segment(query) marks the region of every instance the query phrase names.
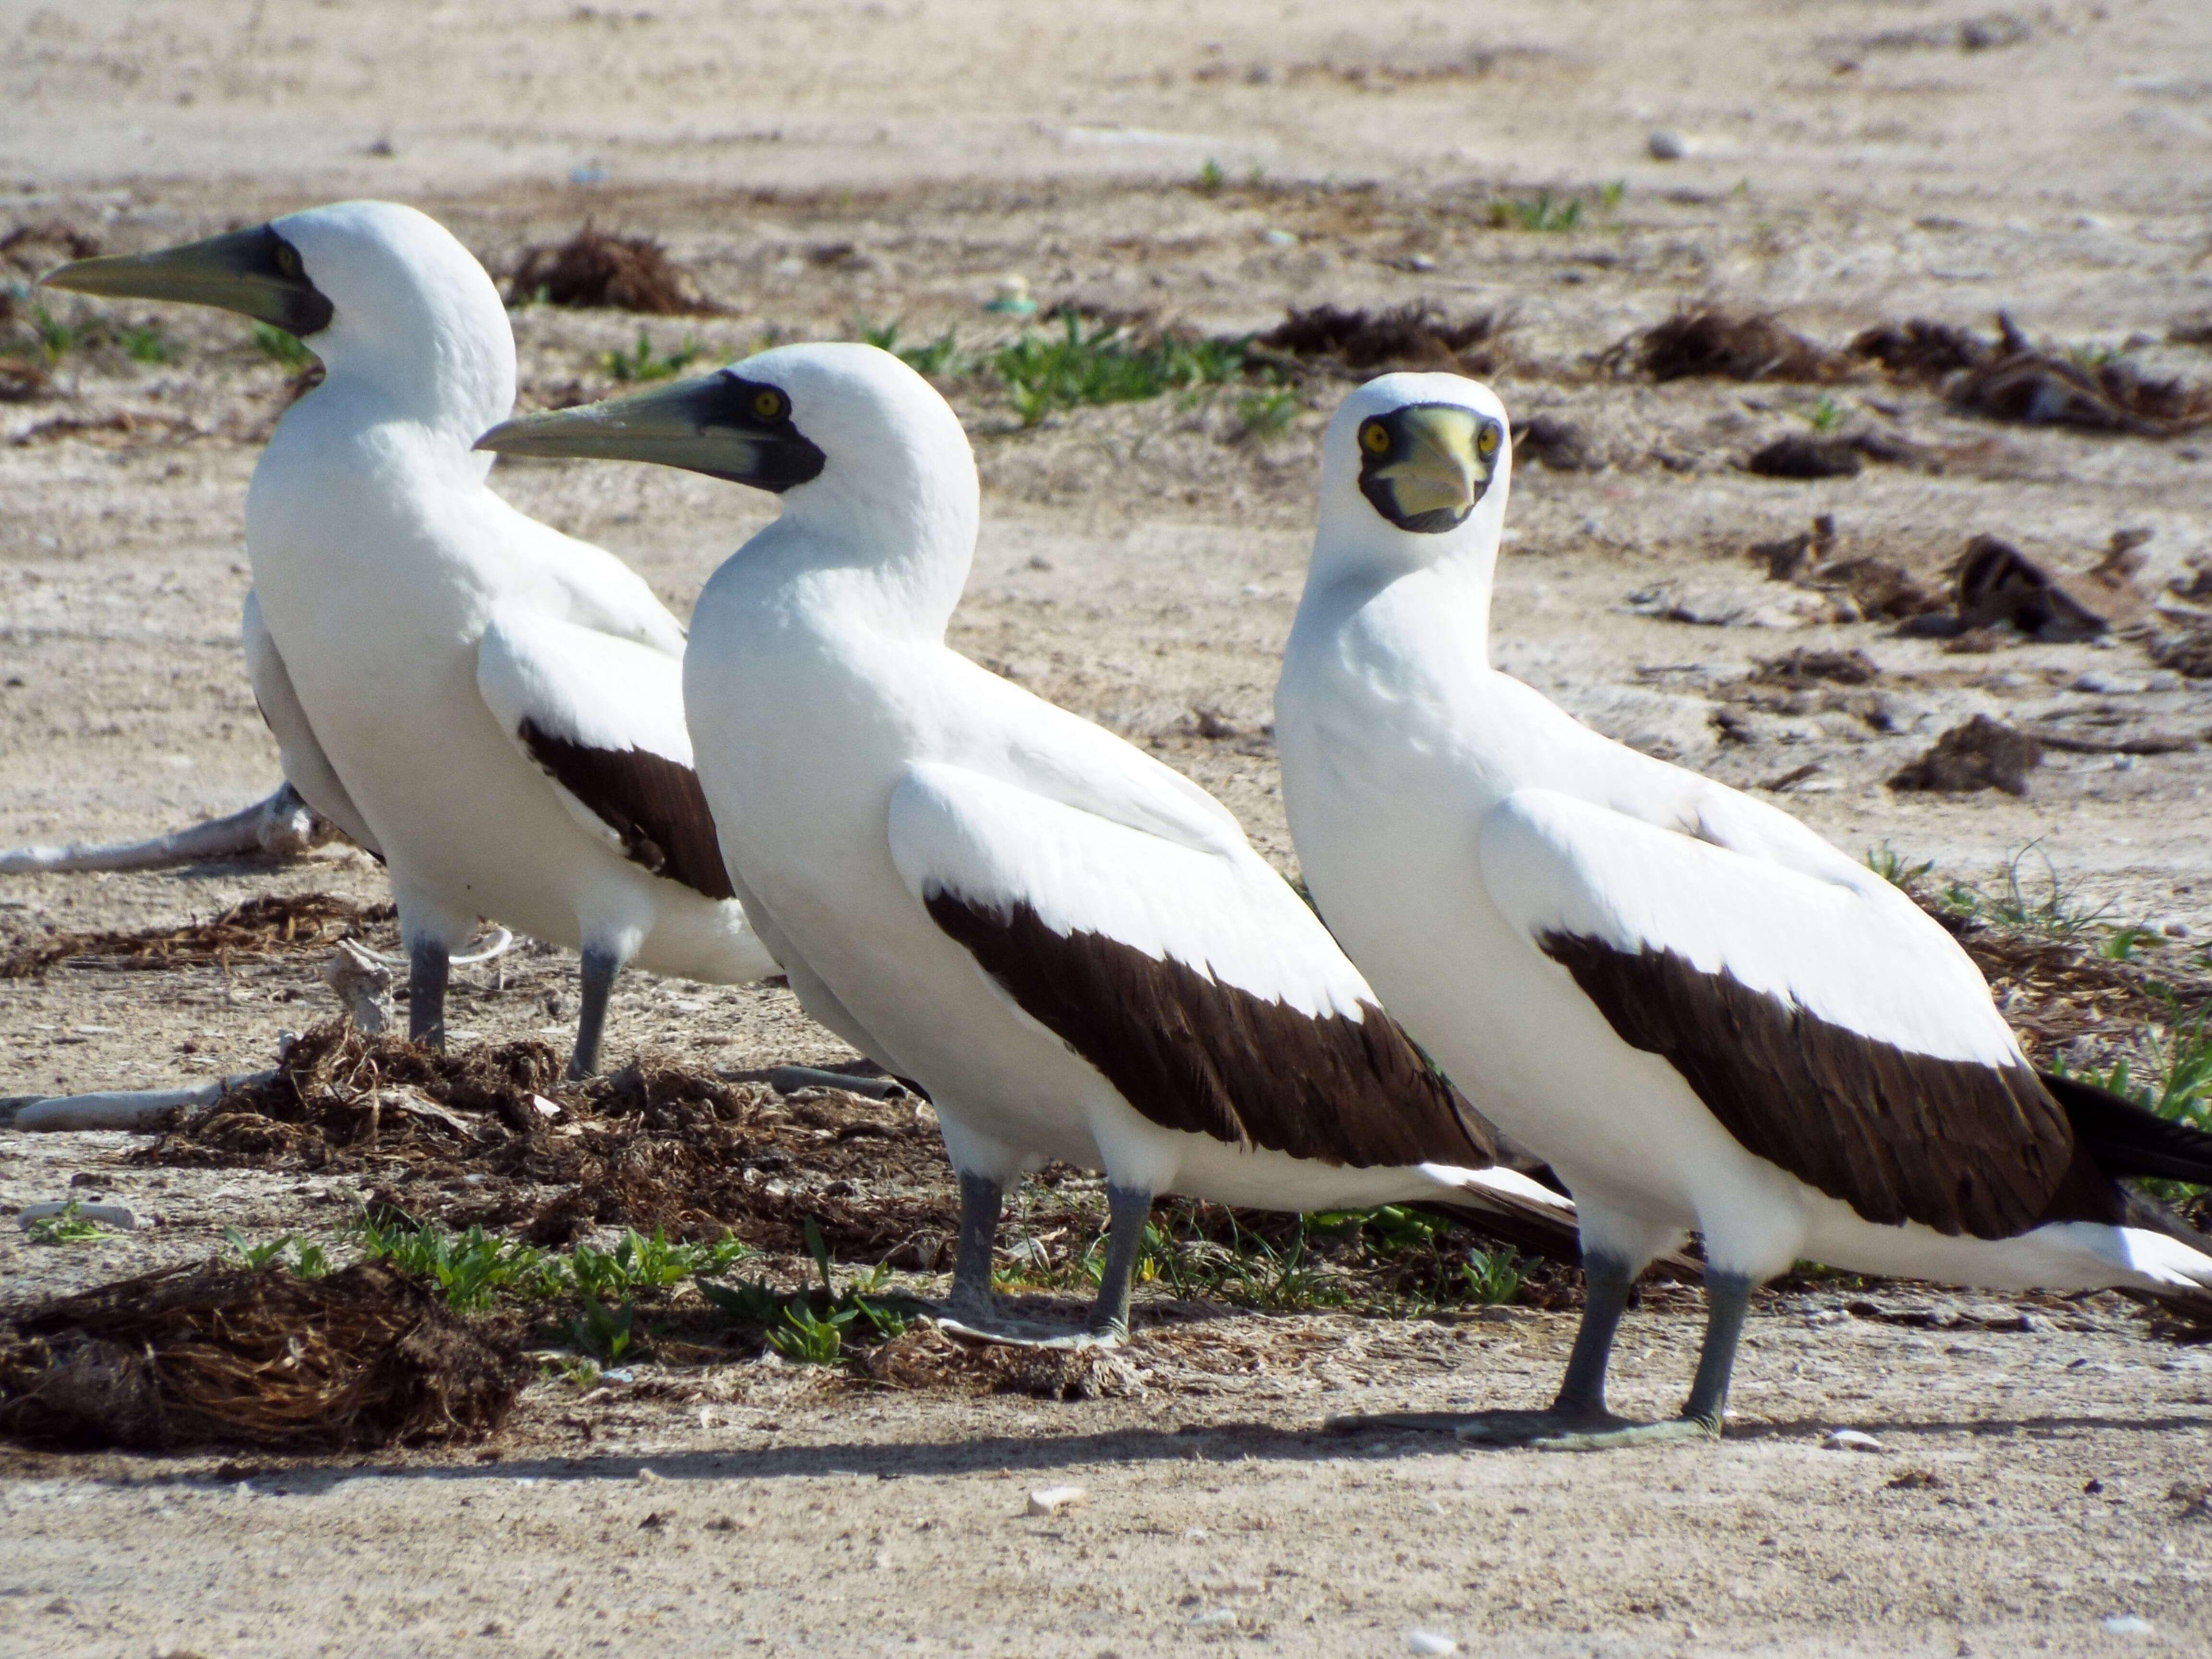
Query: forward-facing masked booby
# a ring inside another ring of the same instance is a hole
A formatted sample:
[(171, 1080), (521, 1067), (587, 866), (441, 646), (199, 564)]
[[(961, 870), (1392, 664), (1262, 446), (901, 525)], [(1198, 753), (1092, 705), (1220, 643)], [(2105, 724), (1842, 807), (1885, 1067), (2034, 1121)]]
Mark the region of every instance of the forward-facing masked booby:
[(1443, 1199), (1559, 1230), (1570, 1213), (1559, 1195), (1494, 1162), (1491, 1131), (1429, 1068), (1291, 888), (1251, 848), (1231, 813), (1180, 775), (1103, 730), (978, 667), (943, 642), (971, 562), (979, 507), (974, 459), (957, 416), (916, 373), (872, 346), (781, 347), (683, 385), (502, 425), (483, 442), (500, 453), (654, 460), (781, 492), (782, 514), (724, 563), (702, 591), (685, 664), (685, 700), (702, 779), (738, 890), (810, 1013), (934, 1100), (963, 1194), (952, 1310), (965, 1323), (990, 1323), (990, 1256), (1006, 1184), (1051, 1158), (1105, 1170), (1111, 1212), (1108, 1261), (1090, 1324), (1102, 1336), (1126, 1331), (1131, 1279), (1153, 1195), (1170, 1192), (1280, 1210)]
[[(2212, 1139), (2028, 1064), (1971, 959), (1903, 893), (1776, 808), (1603, 738), (1486, 661), (1487, 615), (1510, 469), (1506, 410), (1488, 387), (1449, 374), (1390, 374), (1347, 398), (1325, 437), (1318, 537), (1275, 700), (1285, 802), (1303, 868), (1328, 923), (1398, 1017), (1506, 1131), (1550, 1162), (1577, 1200), (1589, 1299), (1564, 1386), (1549, 1413), (1486, 1413), (1462, 1435), (1584, 1446), (1717, 1431), (1750, 1288), (1803, 1257), (1847, 1268), (1998, 1287), (2121, 1287), (2202, 1299), (2212, 1287), (2212, 1246), (2122, 1182), (2130, 1175), (2212, 1181)], [(1692, 1229), (1704, 1235), (1710, 1316), (1705, 1349), (1680, 1419), (1627, 1425), (1604, 1410), (1604, 1377), (1613, 1332), (1636, 1272)]]
[(386, 863), (410, 966), (410, 1035), (441, 1044), (448, 959), (484, 915), (583, 951), (583, 996), (572, 1075), (595, 1069), (611, 984), (626, 963), (697, 979), (738, 982), (777, 971), (732, 896), (691, 761), (680, 692), (684, 631), (641, 579), (609, 554), (528, 519), (487, 487), (491, 459), (472, 451), (476, 435), (511, 410), (516, 382), (513, 333), (493, 283), (474, 258), (431, 218), (393, 203), (356, 202), (312, 210), (161, 252), (80, 260), (50, 275), (47, 283), (89, 294), (215, 305), (292, 331), (323, 360), (327, 377), (283, 415), (255, 471), (245, 508), (253, 583), (243, 618), (248, 670), (289, 781), (311, 805)]

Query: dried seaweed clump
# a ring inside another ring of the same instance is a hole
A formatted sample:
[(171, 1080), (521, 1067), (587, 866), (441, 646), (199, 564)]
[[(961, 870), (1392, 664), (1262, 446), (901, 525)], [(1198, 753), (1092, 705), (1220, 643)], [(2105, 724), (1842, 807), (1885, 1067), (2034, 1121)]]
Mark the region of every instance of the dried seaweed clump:
[(1992, 787), (2019, 797), (2027, 794), (2027, 773), (2041, 762), (2042, 747), (2035, 738), (1978, 714), (1970, 720), (1943, 733), (1933, 747), (1888, 780), (1891, 788), (1967, 793)]
[(172, 927), (121, 932), (52, 934), (20, 946), (0, 960), (0, 979), (29, 977), (65, 961), (97, 957), (106, 967), (160, 969), (314, 946), (393, 915), (390, 905), (362, 907), (327, 893), (261, 896), (237, 905), (209, 920)]
[(1330, 359), (1349, 370), (1365, 372), (1388, 368), (1441, 368), (1473, 374), (1492, 373), (1503, 361), (1505, 321), (1491, 313), (1454, 323), (1425, 302), (1408, 304), (1377, 313), (1327, 305), (1290, 311), (1282, 323), (1254, 340), (1255, 346), (1304, 360)]
[(2212, 386), (2146, 376), (2119, 357), (2095, 358), (2053, 352), (2033, 345), (2007, 314), (1998, 318), (2002, 339), (1990, 358), (1961, 377), (1950, 394), (1955, 406), (1990, 418), (2032, 424), (2060, 424), (2093, 430), (2156, 437), (2174, 436), (2212, 423)]
[(877, 1382), (907, 1391), (947, 1392), (975, 1395), (1013, 1393), (1061, 1401), (1139, 1395), (1145, 1391), (1131, 1363), (1111, 1350), (1097, 1348), (1052, 1349), (957, 1342), (930, 1323), (917, 1321), (904, 1333), (869, 1352), (864, 1362), (868, 1375)]
[(660, 243), (650, 238), (609, 236), (588, 223), (567, 242), (557, 246), (534, 246), (526, 250), (509, 286), (508, 303), (523, 304), (540, 299), (563, 307), (617, 308), (636, 313), (665, 315), (708, 315), (722, 309), (704, 296), (692, 276), (672, 260)]
[(514, 1344), (449, 1310), (434, 1292), (383, 1267), (363, 1263), (318, 1279), (302, 1279), (285, 1267), (176, 1267), (69, 1296), (0, 1325), (0, 1431), (37, 1441), (163, 1450), (204, 1444), (337, 1449), (483, 1438), (504, 1423), (524, 1376)]
[(1852, 361), (1794, 332), (1768, 313), (1738, 313), (1716, 308), (1682, 312), (1639, 335), (1632, 336), (1607, 354), (1608, 362), (1626, 362), (1659, 382), (1693, 377), (1717, 377), (1744, 381), (1828, 382), (1843, 379), (1854, 370)]
[(1877, 362), (1892, 376), (1904, 380), (1936, 383), (1960, 371), (1981, 368), (1994, 356), (1993, 343), (1964, 327), (1916, 318), (1901, 324), (1886, 323), (1866, 329), (1850, 341), (1849, 349), (1852, 355)]

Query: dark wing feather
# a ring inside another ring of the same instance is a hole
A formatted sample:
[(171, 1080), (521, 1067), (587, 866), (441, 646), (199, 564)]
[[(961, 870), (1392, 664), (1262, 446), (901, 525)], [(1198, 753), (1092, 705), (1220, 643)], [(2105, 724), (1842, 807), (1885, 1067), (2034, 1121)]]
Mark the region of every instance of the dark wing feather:
[(696, 770), (645, 749), (598, 749), (547, 731), (527, 717), (520, 723), (519, 734), (526, 751), (549, 775), (608, 825), (619, 837), (626, 855), (651, 872), (692, 888), (711, 899), (732, 899), (736, 895), (722, 861), (714, 823)]
[(2027, 1066), (1999, 1066), (1936, 1059), (1871, 1039), (1721, 974), (1702, 972), (1674, 951), (1647, 946), (1632, 953), (1590, 938), (1547, 931), (1538, 940), (1545, 953), (1563, 964), (1626, 1043), (1667, 1059), (1738, 1143), (1879, 1224), (1918, 1222), (1946, 1234), (2002, 1239), (2056, 1220), (2117, 1221), (2124, 1198), (2080, 1144), (2067, 1114)]
[(1139, 1113), (1163, 1127), (1352, 1168), (1437, 1163), (1465, 1168), (1490, 1168), (1497, 1152), (1487, 1127), (1381, 1008), (1365, 1004), (1363, 1018), (1311, 1016), (1219, 981), (1173, 958), (1157, 959), (1097, 932), (1054, 933), (1025, 902), (1004, 910), (940, 890), (927, 897), (928, 913), (1028, 1012), (1102, 1073)]

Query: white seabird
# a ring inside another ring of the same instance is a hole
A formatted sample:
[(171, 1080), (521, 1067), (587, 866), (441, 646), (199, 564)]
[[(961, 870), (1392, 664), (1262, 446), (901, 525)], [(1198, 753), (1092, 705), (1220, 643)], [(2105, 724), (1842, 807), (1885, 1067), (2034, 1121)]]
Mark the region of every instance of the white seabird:
[(641, 579), (611, 555), (524, 516), (487, 487), (491, 459), (471, 449), (476, 435), (513, 408), (516, 356), (505, 309), (482, 265), (435, 221), (398, 204), (356, 202), (318, 208), (161, 252), (80, 260), (50, 275), (47, 284), (90, 294), (211, 304), (291, 331), (323, 360), (326, 378), (284, 413), (256, 468), (246, 505), (252, 582), (243, 619), (248, 670), (289, 781), (308, 803), (386, 864), (410, 969), (410, 1035), (441, 1044), (448, 960), (484, 915), (583, 952), (582, 996), (572, 1076), (595, 1069), (611, 984), (627, 963), (695, 979), (734, 983), (777, 971), (733, 897), (691, 762), (680, 696), (684, 630)]
[[(2212, 1138), (2029, 1064), (1966, 952), (1903, 893), (1778, 809), (1601, 738), (1486, 660), (1489, 604), (1510, 472), (1507, 412), (1489, 388), (1451, 374), (1389, 374), (1352, 394), (1327, 431), (1316, 549), (1275, 700), (1285, 802), (1302, 865), (1323, 916), (1397, 1016), (1506, 1131), (1550, 1162), (1577, 1201), (1589, 1300), (1564, 1386), (1549, 1413), (1487, 1413), (1462, 1434), (1583, 1447), (1718, 1430), (1749, 1290), (1802, 1257), (1850, 1269), (1997, 1287), (2120, 1287), (2212, 1305), (2212, 1245), (2123, 1182), (2143, 1174), (2212, 1182)], [(1605, 1412), (1603, 1380), (1613, 1332), (1636, 1272), (1693, 1229), (1704, 1235), (1710, 1325), (1682, 1418), (1631, 1426)]]
[(1126, 1332), (1131, 1276), (1157, 1193), (1291, 1211), (1432, 1198), (1564, 1233), (1570, 1212), (1559, 1195), (1495, 1162), (1489, 1127), (1431, 1070), (1293, 890), (1251, 848), (1231, 814), (1193, 783), (1117, 738), (981, 668), (944, 643), (971, 562), (979, 509), (974, 458), (955, 414), (918, 374), (872, 346), (827, 344), (776, 348), (714, 374), (593, 406), (516, 419), (482, 440), (500, 453), (653, 460), (781, 491), (782, 514), (720, 566), (701, 595), (685, 664), (686, 705), (703, 784), (738, 891), (811, 1014), (934, 1100), (963, 1197), (951, 1310), (964, 1323), (991, 1324), (990, 1257), (1006, 1184), (1053, 1158), (1105, 1170), (1111, 1213), (1108, 1260), (1089, 1326), (1103, 1337)]

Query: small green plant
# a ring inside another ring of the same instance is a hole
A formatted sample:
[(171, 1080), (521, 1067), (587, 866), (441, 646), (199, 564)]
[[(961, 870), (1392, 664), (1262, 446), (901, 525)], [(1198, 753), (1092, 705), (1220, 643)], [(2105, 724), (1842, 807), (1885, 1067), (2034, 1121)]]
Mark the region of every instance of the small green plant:
[(2137, 951), (2145, 946), (2158, 947), (2165, 944), (2165, 938), (2157, 929), (2136, 925), (2126, 925), (2115, 929), (2098, 947), (2098, 954), (2106, 959), (2118, 962), (2130, 962), (2135, 960)]
[(955, 330), (950, 329), (933, 341), (915, 345), (901, 345), (898, 342), (900, 324), (896, 320), (878, 326), (859, 323), (855, 331), (860, 340), (892, 354), (926, 377), (958, 378), (972, 370), (972, 361), (957, 349)]
[(1226, 176), (1224, 169), (1215, 159), (1209, 158), (1201, 164), (1195, 183), (1196, 189), (1203, 194), (1214, 194), (1222, 190), (1226, 183)]
[(1626, 180), (1615, 180), (1601, 185), (1598, 194), (1600, 209), (1608, 214), (1617, 210), (1626, 194), (1628, 187)]
[(568, 1334), (580, 1349), (598, 1360), (609, 1364), (618, 1363), (632, 1346), (635, 1310), (634, 1302), (627, 1298), (611, 1307), (586, 1291), (582, 1297), (580, 1311), (568, 1320)]
[(1170, 391), (1200, 385), (1224, 383), (1243, 376), (1250, 362), (1249, 337), (1187, 338), (1170, 335), (1149, 342), (1133, 341), (1120, 325), (1102, 323), (1086, 330), (1079, 315), (1063, 313), (1060, 334), (1025, 331), (990, 355), (987, 366), (1006, 387), (1024, 426), (1031, 426), (1056, 409), (1149, 399)]
[(602, 1379), (602, 1369), (594, 1360), (580, 1357), (557, 1356), (541, 1367), (541, 1376), (549, 1380), (563, 1381), (582, 1391), (598, 1387)]
[(1240, 398), (1236, 405), (1237, 434), (1250, 441), (1265, 441), (1280, 435), (1288, 429), (1298, 411), (1297, 394), (1286, 387), (1251, 392)]
[(255, 322), (252, 330), (252, 343), (266, 356), (287, 372), (296, 374), (308, 367), (313, 355), (302, 341), (290, 332), (265, 323)]
[(1914, 863), (1896, 850), (1891, 843), (1884, 842), (1880, 847), (1868, 849), (1864, 860), (1869, 868), (1892, 885), (1909, 890), (1934, 870), (1935, 863), (1932, 860)]
[(688, 337), (672, 352), (656, 355), (647, 331), (640, 329), (635, 346), (629, 351), (616, 349), (601, 353), (600, 364), (604, 371), (619, 383), (646, 382), (671, 378), (679, 374), (701, 355), (700, 344)]
[(268, 1266), (273, 1261), (281, 1262), (289, 1249), (297, 1243), (296, 1235), (287, 1234), (258, 1245), (249, 1244), (235, 1226), (226, 1226), (223, 1231), (227, 1246), (247, 1267), (257, 1269)]
[(556, 1258), (553, 1275), (573, 1285), (583, 1295), (605, 1299), (636, 1291), (666, 1288), (690, 1276), (720, 1273), (749, 1253), (747, 1248), (728, 1233), (714, 1243), (694, 1245), (671, 1243), (660, 1227), (648, 1238), (630, 1230), (608, 1251), (579, 1242), (566, 1258)]
[(1577, 197), (1556, 198), (1547, 189), (1530, 198), (1501, 198), (1490, 204), (1489, 222), (1493, 228), (1543, 233), (1570, 232), (1582, 226), (1584, 205)]
[(27, 1231), (27, 1241), (33, 1245), (57, 1246), (92, 1241), (112, 1236), (107, 1228), (82, 1214), (81, 1201), (70, 1199), (59, 1212), (32, 1220)]
[[(1995, 890), (1955, 880), (1948, 883), (1938, 901), (1947, 911), (1998, 927), (2063, 939), (2075, 938), (2101, 921), (2112, 908), (2107, 904), (2083, 908), (2077, 888), (2063, 881), (2047, 854), (2040, 853), (2039, 842), (2030, 842), (2008, 855), (2001, 869), (2001, 884)], [(2046, 877), (2039, 896), (2022, 878), (2022, 866), (2031, 852), (2043, 859)]]
[(366, 1259), (388, 1261), (398, 1269), (436, 1282), (449, 1305), (460, 1311), (483, 1307), (501, 1290), (534, 1296), (550, 1295), (562, 1288), (562, 1275), (550, 1272), (543, 1253), (531, 1246), (488, 1235), (479, 1224), (459, 1234), (416, 1221), (396, 1210), (365, 1212), (352, 1229)]
[(1824, 434), (1834, 432), (1842, 425), (1847, 412), (1844, 407), (1832, 394), (1822, 392), (1809, 407), (1801, 411), (1803, 417), (1814, 431)]
[(1521, 1259), (1516, 1251), (1509, 1247), (1492, 1251), (1474, 1251), (1459, 1269), (1465, 1298), (1486, 1306), (1510, 1302), (1525, 1281), (1533, 1262)]
[(829, 1365), (836, 1364), (842, 1357), (844, 1330), (857, 1316), (857, 1309), (836, 1310), (819, 1316), (804, 1302), (796, 1301), (784, 1306), (781, 1323), (768, 1331), (768, 1342), (781, 1357), (797, 1363)]
[(132, 361), (145, 364), (167, 364), (176, 362), (181, 354), (178, 346), (156, 324), (125, 327), (118, 331), (117, 338), (126, 355)]

